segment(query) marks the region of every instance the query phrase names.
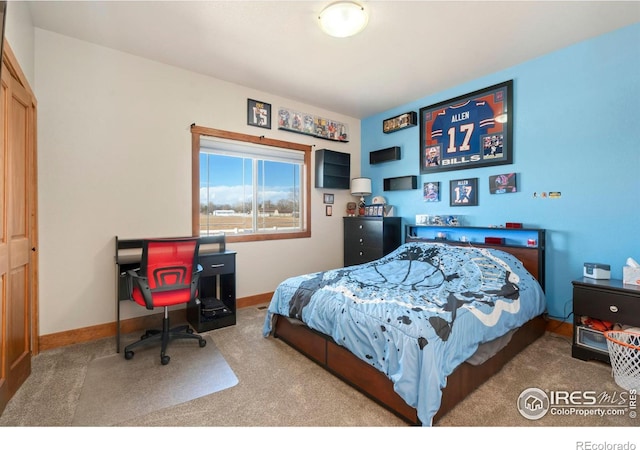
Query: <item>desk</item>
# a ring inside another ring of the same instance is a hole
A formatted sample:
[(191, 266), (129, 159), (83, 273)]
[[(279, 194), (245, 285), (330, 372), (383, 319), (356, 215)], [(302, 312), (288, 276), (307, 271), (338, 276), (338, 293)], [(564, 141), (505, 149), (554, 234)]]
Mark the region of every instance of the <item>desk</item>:
[[(226, 251), (224, 235), (199, 237), (200, 242), (198, 262), (203, 268), (199, 284), (199, 299), (187, 305), (187, 319), (192, 327), (198, 332), (207, 331), (236, 324), (235, 251)], [(117, 327), (116, 334), (117, 353), (120, 351), (120, 301), (129, 300), (129, 287), (127, 282), (126, 271), (138, 268), (141, 260), (143, 239), (119, 239), (116, 235), (115, 243)], [(203, 305), (208, 305), (207, 309), (203, 312)]]

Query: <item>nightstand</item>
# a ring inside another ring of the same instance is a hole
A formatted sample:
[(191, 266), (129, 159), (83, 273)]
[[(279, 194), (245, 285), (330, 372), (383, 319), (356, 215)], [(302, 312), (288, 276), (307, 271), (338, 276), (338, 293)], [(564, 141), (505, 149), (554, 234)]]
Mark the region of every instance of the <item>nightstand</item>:
[(580, 316), (587, 316), (591, 318), (632, 326), (640, 326), (640, 287), (624, 284), (620, 279), (602, 280), (586, 278), (573, 281), (573, 316), (574, 314), (572, 356), (579, 359), (586, 360), (593, 359), (610, 363), (605, 337), (601, 332), (581, 325)]

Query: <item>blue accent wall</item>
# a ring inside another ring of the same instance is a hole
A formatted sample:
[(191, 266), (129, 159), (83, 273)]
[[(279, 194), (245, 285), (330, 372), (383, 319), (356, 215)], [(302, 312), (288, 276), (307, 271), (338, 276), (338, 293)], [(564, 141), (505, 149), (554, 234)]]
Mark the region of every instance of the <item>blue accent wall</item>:
[[(361, 175), (372, 179), (373, 195), (382, 195), (406, 224), (415, 223), (415, 214), (460, 215), (463, 225), (478, 226), (503, 225), (507, 222), (522, 222), (526, 228), (546, 228), (546, 287), (549, 315), (557, 319), (571, 321), (572, 280), (582, 277), (584, 262), (610, 264), (612, 278), (622, 279), (622, 269), (628, 256), (640, 261), (640, 23), (588, 40), (442, 92), (419, 99), (362, 120), (362, 160)], [(514, 79), (513, 164), (419, 175), (419, 125), (388, 134), (382, 133), (382, 121), (405, 112), (413, 111), (505, 81)], [(449, 180), (474, 177), (479, 179), (479, 205), (469, 207), (449, 207)], [(489, 194), (489, 175), (517, 173), (519, 193)], [(383, 192), (383, 178), (418, 174), (418, 190)], [(402, 160), (370, 165), (368, 152), (400, 145)], [(422, 188), (425, 181), (439, 181), (441, 185), (441, 202), (428, 203), (423, 201)], [(542, 198), (542, 192), (561, 192), (561, 198)]]

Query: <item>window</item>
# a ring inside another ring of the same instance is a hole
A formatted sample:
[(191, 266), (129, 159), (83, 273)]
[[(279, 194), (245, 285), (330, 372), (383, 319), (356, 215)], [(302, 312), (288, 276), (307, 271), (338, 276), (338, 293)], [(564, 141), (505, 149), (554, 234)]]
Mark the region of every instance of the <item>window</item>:
[(288, 142), (194, 126), (192, 128), (193, 145), (193, 235), (206, 235), (224, 232), (228, 241), (232, 242), (310, 237), (309, 195), (310, 147)]

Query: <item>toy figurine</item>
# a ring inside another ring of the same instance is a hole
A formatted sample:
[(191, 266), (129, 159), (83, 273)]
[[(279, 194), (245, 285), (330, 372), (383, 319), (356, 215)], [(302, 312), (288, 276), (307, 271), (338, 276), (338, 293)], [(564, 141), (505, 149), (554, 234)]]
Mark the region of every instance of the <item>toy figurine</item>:
[(357, 205), (355, 202), (348, 202), (347, 205), (347, 216), (352, 217), (350, 216), (355, 216)]

